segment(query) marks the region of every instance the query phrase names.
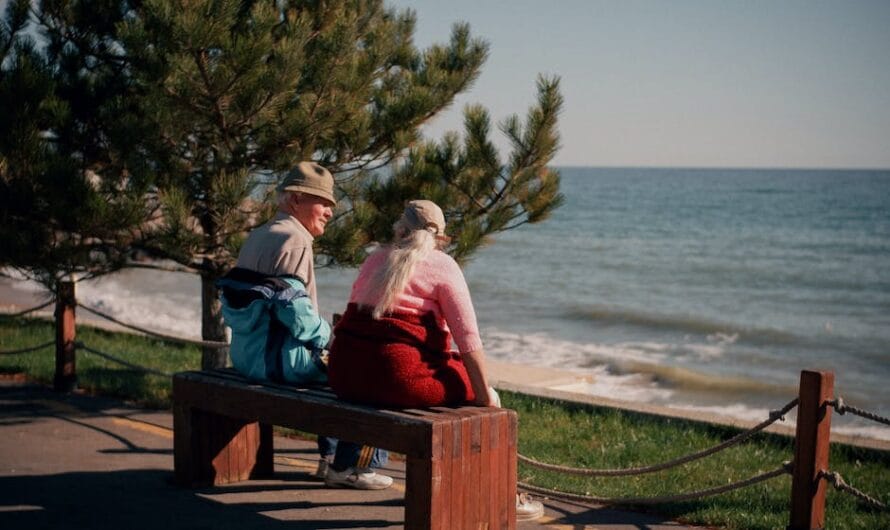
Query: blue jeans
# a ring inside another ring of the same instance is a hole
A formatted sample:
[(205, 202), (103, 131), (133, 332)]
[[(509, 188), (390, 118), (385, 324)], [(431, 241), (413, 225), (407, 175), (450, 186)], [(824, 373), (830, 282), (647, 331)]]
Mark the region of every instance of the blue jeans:
[(358, 444), (329, 437), (318, 436), (318, 452), (324, 459), (333, 456), (332, 468), (338, 471), (342, 471), (349, 467), (366, 468), (380, 468), (388, 462), (388, 452), (384, 450), (365, 446)]

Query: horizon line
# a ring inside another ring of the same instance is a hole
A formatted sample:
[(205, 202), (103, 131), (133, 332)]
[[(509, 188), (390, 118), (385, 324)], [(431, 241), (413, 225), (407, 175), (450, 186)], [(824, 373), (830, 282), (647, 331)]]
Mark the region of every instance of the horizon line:
[(874, 167), (826, 166), (817, 167), (811, 166), (718, 166), (704, 165), (700, 166), (690, 165), (627, 165), (619, 164), (615, 165), (601, 164), (584, 165), (578, 164), (548, 164), (548, 166), (556, 168), (575, 169), (585, 168), (602, 169), (678, 169), (701, 170), (782, 170), (809, 171), (871, 171), (875, 172), (884, 171), (890, 171), (890, 166), (886, 167)]

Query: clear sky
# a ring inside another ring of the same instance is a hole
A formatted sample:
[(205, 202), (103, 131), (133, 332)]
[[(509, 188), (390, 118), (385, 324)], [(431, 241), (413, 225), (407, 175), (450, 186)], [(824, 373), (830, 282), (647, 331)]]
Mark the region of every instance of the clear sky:
[(560, 75), (565, 103), (560, 122), (562, 148), (554, 161), (555, 165), (890, 168), (890, 1), (824, 0), (646, 0), (388, 0), (393, 6), (414, 8), (418, 17), (416, 43), (420, 46), (447, 41), (454, 21), (470, 22), (472, 33), (490, 42), (490, 57), (475, 85), (426, 129), (431, 136), (461, 128), (461, 110), (466, 103), (482, 103), (497, 122), (514, 112), (523, 115), (534, 100), (536, 74)]

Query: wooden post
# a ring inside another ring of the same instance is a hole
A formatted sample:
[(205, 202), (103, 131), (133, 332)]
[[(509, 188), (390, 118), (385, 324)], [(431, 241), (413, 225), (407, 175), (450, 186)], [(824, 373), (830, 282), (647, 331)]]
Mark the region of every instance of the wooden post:
[(801, 372), (792, 483), (790, 523), (786, 530), (821, 530), (824, 526), (824, 508), (826, 488), (826, 481), (819, 476), (822, 470), (828, 470), (830, 434), (831, 407), (825, 403), (833, 398), (834, 373), (829, 371), (811, 371), (805, 370)]
[(56, 350), (54, 384), (54, 389), (59, 392), (72, 392), (76, 387), (77, 380), (76, 373), (75, 350), (75, 285), (73, 281), (64, 281), (59, 283), (55, 312), (56, 338)]

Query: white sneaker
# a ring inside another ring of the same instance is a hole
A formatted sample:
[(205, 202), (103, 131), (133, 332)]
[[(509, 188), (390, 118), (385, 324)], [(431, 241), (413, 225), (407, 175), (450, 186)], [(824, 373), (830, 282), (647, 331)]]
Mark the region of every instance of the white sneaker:
[(322, 457), (319, 461), (318, 466), (314, 474), (315, 477), (323, 480), (326, 478), (330, 468), (330, 461), (326, 458)]
[(516, 521), (528, 521), (540, 518), (544, 513), (543, 505), (541, 502), (532, 500), (531, 497), (524, 493), (518, 493), (516, 499)]
[(346, 487), (365, 490), (380, 490), (385, 489), (391, 486), (393, 481), (391, 477), (377, 473), (369, 468), (359, 468), (351, 467), (339, 472), (329, 466), (325, 482), (328, 487)]

